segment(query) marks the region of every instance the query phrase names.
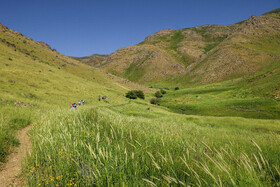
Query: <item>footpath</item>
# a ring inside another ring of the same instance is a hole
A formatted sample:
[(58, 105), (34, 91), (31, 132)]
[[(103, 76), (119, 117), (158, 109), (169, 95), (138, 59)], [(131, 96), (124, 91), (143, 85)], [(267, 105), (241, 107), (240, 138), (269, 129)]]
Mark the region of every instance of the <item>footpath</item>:
[(16, 186), (20, 186), (22, 187), (26, 185), (24, 185), (24, 181), (20, 175), (22, 172), (22, 162), (24, 158), (27, 154), (31, 152), (31, 143), (30, 138), (28, 135), (28, 131), (33, 127), (30, 125), (17, 132), (17, 138), (19, 139), (20, 143), (19, 147), (15, 148), (12, 153), (8, 156), (7, 163), (5, 164), (0, 172), (0, 186), (5, 187)]

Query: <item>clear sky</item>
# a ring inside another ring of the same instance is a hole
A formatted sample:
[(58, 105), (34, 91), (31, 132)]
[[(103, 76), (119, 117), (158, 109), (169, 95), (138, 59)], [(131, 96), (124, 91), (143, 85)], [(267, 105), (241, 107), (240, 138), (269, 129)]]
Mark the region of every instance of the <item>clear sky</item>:
[(136, 44), (144, 40), (146, 36), (150, 35), (160, 30), (170, 28), (174, 29), (187, 28), (207, 24), (220, 24), (225, 25), (232, 24), (247, 19), (253, 14), (258, 16), (264, 13), (280, 7), (280, 0), (1, 0), (0, 7), (0, 23), (37, 41), (42, 41), (48, 43), (52, 48), (56, 48), (59, 53), (71, 56), (87, 56), (95, 53), (102, 54), (109, 54), (120, 48)]

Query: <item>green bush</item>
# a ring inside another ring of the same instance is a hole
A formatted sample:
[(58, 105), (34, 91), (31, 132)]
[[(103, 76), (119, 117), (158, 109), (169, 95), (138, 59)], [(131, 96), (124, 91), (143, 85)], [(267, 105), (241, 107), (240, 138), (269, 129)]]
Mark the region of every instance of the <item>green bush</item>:
[(161, 98), (162, 96), (161, 92), (159, 91), (158, 90), (155, 94), (156, 99), (157, 98)]
[(161, 99), (159, 98), (152, 98), (150, 101), (150, 103), (156, 105), (160, 105)]
[(175, 90), (179, 90), (179, 87), (175, 87)]
[(130, 99), (137, 99), (137, 96), (135, 92), (133, 91), (129, 91), (126, 93), (126, 97)]
[(161, 94), (166, 94), (166, 91), (163, 89), (160, 90)]
[(145, 99), (145, 95), (144, 95), (143, 91), (139, 90), (134, 90), (138, 98), (143, 99)]
[(130, 99), (137, 99), (137, 97), (141, 99), (145, 99), (145, 95), (144, 95), (143, 91), (139, 90), (130, 90), (132, 91), (128, 91), (126, 94), (126, 97)]

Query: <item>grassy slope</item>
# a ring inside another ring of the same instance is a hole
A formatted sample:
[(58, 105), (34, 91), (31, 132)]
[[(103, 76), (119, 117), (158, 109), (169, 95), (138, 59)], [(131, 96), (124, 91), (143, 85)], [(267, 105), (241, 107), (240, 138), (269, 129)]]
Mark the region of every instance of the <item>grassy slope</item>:
[(272, 98), (262, 97), (252, 93), (250, 89), (245, 89), (235, 86), (237, 85), (229, 82), (227, 83), (207, 85), (187, 88), (182, 88), (176, 91), (173, 89), (167, 90), (167, 94), (164, 95), (162, 99), (161, 105), (165, 106), (176, 112), (186, 114), (190, 114), (212, 116), (237, 116), (249, 118), (277, 119), (280, 119), (280, 102)]
[[(273, 118), (280, 119), (280, 105), (279, 98), (280, 82), (279, 84), (280, 76), (280, 60), (276, 59), (264, 62), (267, 64), (263, 68), (256, 73), (245, 77), (214, 84), (206, 84), (202, 86), (196, 86), (186, 87), (182, 86), (183, 89), (178, 91), (169, 91), (167, 95), (162, 100), (162, 105), (169, 107), (175, 111), (180, 113), (205, 115), (224, 116), (239, 116), (251, 118)], [(279, 34), (264, 37), (261, 39), (257, 37), (255, 39), (251, 38), (249, 43), (237, 44), (243, 47), (264, 52), (270, 55), (280, 56), (279, 48)], [(168, 81), (167, 84), (161, 83), (163, 87), (168, 87), (172, 82), (176, 85), (174, 82), (180, 82), (183, 80), (187, 81), (191, 79), (187, 77)]]
[(9, 153), (11, 145), (17, 145), (18, 143), (14, 136), (15, 131), (25, 126), (36, 122), (45, 111), (52, 110), (68, 109), (73, 102), (83, 99), (89, 104), (93, 105), (97, 103), (97, 99), (99, 95), (106, 95), (110, 98), (112, 97), (121, 99), (126, 88), (119, 83), (116, 77), (112, 77), (93, 68), (64, 56), (52, 50), (44, 44), (32, 40), (20, 34), (1, 26), (0, 33), (0, 126), (0, 162), (4, 161), (6, 155)]

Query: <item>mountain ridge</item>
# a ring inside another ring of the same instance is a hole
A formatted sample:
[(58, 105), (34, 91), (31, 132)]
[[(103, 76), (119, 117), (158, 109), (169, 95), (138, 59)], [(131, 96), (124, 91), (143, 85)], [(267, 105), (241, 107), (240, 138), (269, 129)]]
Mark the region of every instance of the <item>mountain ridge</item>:
[[(177, 83), (182, 85), (218, 82), (246, 76), (251, 76), (270, 65), (279, 61), (280, 54), (279, 50), (280, 30), (280, 9), (276, 9), (257, 17), (253, 15), (249, 19), (230, 25), (206, 25), (176, 30), (172, 29), (165, 29), (146, 37), (144, 41), (138, 44), (120, 49), (113, 53), (98, 60), (97, 67), (94, 63), (90, 64), (106, 71), (114, 74), (142, 84), (159, 84), (168, 82)], [(272, 47), (268, 46), (272, 43)]]

